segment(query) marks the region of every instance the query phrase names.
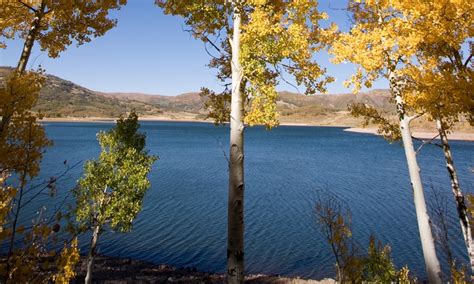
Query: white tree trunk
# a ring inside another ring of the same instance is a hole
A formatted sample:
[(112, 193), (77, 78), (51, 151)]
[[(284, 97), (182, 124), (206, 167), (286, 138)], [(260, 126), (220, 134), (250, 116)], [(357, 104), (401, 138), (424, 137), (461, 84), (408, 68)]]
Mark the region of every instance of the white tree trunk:
[(29, 31), (24, 43), (23, 49), (17, 67), (17, 72), (21, 74), (25, 71), (28, 61), (30, 57), (33, 46), (41, 26), (41, 21), (44, 16), (45, 6), (43, 2), (36, 12), (32, 23), (31, 23)]
[(240, 63), (240, 38), (241, 20), (240, 9), (234, 1), (232, 48), (232, 61), (231, 65), (232, 71), (232, 88), (231, 105), (230, 128), (230, 147), (229, 170), (228, 207), (228, 237), (227, 260), (227, 279), (228, 283), (243, 283), (244, 279), (244, 224), (243, 220), (244, 216), (244, 138), (244, 111), (243, 100), (241, 91), (242, 75), (242, 69)]
[(87, 271), (85, 279), (85, 283), (88, 284), (92, 283), (92, 272), (94, 259), (96, 255), (96, 248), (100, 230), (100, 227), (101, 226), (97, 225), (94, 227), (93, 234), (91, 239), (91, 243), (89, 252), (87, 260)]
[(462, 193), (460, 186), (459, 181), (456, 170), (454, 164), (450, 147), (446, 131), (441, 118), (436, 119), (436, 124), (441, 140), (445, 158), (446, 162), (446, 166), (450, 177), (452, 191), (456, 204), (459, 219), (463, 236), (467, 250), (470, 262), (471, 272), (471, 276), (474, 271), (474, 244), (472, 238), (472, 233), (470, 224), (470, 220), (465, 199)]
[(406, 156), (409, 173), (414, 196), (414, 202), (416, 213), (420, 237), (428, 279), (429, 283), (442, 283), (440, 266), (436, 251), (435, 244), (430, 225), (430, 221), (424, 196), (424, 192), (420, 174), (420, 169), (418, 165), (410, 128), (410, 118), (406, 115), (404, 102), (402, 97), (403, 83), (392, 73), (390, 76), (390, 86), (392, 94), (396, 100), (397, 108), (397, 112), (399, 119), (401, 135)]

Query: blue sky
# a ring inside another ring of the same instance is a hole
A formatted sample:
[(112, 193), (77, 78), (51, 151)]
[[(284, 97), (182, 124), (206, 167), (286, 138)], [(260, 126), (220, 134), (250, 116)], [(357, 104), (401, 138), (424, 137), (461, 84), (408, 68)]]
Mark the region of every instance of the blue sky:
[[(154, 0), (129, 0), (127, 6), (112, 15), (118, 20), (118, 25), (104, 36), (79, 47), (71, 46), (56, 59), (49, 59), (46, 52), (41, 52), (38, 48), (34, 48), (28, 68), (36, 68), (39, 64), (49, 73), (66, 79), (93, 90), (107, 92), (136, 92), (152, 94), (171, 95), (197, 91), (202, 87), (208, 87), (217, 90), (221, 89), (220, 84), (214, 77), (215, 73), (205, 65), (209, 62), (209, 56), (205, 51), (203, 43), (194, 39), (185, 31), (186, 27), (180, 17), (164, 15), (158, 7), (154, 6)], [(319, 54), (314, 57), (319, 63), (327, 68), (329, 74), (337, 78), (336, 82), (328, 86), (329, 93), (343, 93), (350, 92), (341, 83), (355, 71), (351, 64), (334, 65), (330, 63), (326, 54)], [(336, 22), (341, 28), (348, 29), (347, 13), (343, 10), (346, 0), (321, 0), (320, 9), (328, 13), (331, 21)], [(0, 66), (16, 66), (23, 43), (19, 40), (7, 41), (8, 48), (0, 51)], [(292, 87), (283, 82), (278, 86), (279, 90), (297, 91)], [(375, 88), (386, 87), (386, 82), (380, 81), (375, 84)]]

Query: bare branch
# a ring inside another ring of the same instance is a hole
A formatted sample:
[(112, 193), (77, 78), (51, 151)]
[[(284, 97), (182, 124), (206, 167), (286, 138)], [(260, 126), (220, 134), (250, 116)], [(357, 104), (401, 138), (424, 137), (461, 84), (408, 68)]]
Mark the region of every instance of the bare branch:
[[(191, 29), (182, 29), (186, 32), (188, 32), (200, 38), (205, 42), (203, 43), (208, 43), (213, 47), (220, 53), (223, 54), (222, 50), (206, 35), (202, 33), (196, 32), (195, 30)], [(206, 50), (207, 52), (207, 47)]]
[(473, 54), (470, 54), (470, 55), (466, 60), (464, 64), (463, 63), (464, 68), (468, 68), (467, 67), (473, 56)]
[(211, 57), (215, 59), (218, 59), (218, 57), (217, 57), (211, 53), (208, 49), (207, 45), (205, 44), (204, 43), (204, 47), (207, 54)]
[(215, 139), (218, 143), (223, 154), (223, 155), (225, 158), (228, 164), (229, 164), (229, 159), (227, 154), (221, 141), (216, 137), (214, 137)]
[[(45, 189), (49, 188), (50, 182), (49, 182), (44, 186), (29, 199), (25, 202), (22, 204), (21, 208), (25, 207), (27, 205), (31, 202), (38, 196), (43, 193)], [(55, 179), (55, 183), (56, 182), (66, 175), (68, 172), (75, 168), (82, 163), (82, 159), (81, 161), (79, 161), (72, 166), (67, 169), (60, 175)], [(41, 183), (40, 185), (42, 185)], [(36, 185), (35, 187), (37, 187)]]
[(18, 2), (30, 10), (35, 13), (37, 12), (37, 10), (33, 8), (33, 7), (25, 3), (21, 0), (18, 0)]
[(272, 65), (274, 66), (275, 70), (280, 78), (287, 84), (292, 87), (299, 93), (301, 93), (298, 87), (298, 86), (295, 85), (287, 80), (286, 79), (283, 75), (280, 69), (276, 64)]
[(415, 152), (415, 154), (418, 154), (422, 149), (425, 145), (429, 144), (443, 148), (442, 147), (442, 145), (435, 143), (433, 143), (434, 140), (439, 137), (439, 134), (428, 140), (425, 140), (412, 136), (412, 140), (413, 139), (417, 141), (420, 141), (422, 143), (417, 149)]
[(411, 116), (410, 115), (407, 119), (409, 120), (410, 123), (412, 120), (418, 119), (416, 118), (419, 118), (425, 114), (424, 111), (423, 113), (419, 113), (415, 115)]

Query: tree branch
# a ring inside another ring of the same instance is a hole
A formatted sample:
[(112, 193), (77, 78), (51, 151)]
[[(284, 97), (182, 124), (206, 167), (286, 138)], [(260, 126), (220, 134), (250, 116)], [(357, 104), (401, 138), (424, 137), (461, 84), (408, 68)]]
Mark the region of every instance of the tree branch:
[[(44, 186), (30, 198), (25, 202), (23, 204), (21, 207), (22, 208), (29, 204), (31, 202), (38, 196), (41, 194), (48, 188), (51, 183), (52, 182), (47, 182), (45, 186)], [(67, 169), (57, 177), (56, 177), (54, 182), (56, 182), (62, 178), (69, 172), (73, 169), (75, 168), (82, 163), (82, 160), (80, 160), (72, 166)], [(38, 186), (38, 185), (30, 189), (30, 191), (34, 188)], [(43, 184), (39, 184), (39, 186), (44, 185), (44, 182)]]
[(409, 120), (410, 123), (413, 119), (414, 120), (424, 115), (426, 113), (422, 112), (424, 113), (419, 113), (415, 115), (411, 116), (410, 115), (407, 119)]
[(464, 68), (468, 68), (467, 67), (473, 56), (473, 54), (470, 54), (470, 55), (466, 60), (464, 64), (463, 63)]
[(202, 33), (199, 33), (195, 31), (192, 29), (184, 29), (185, 32), (188, 32), (193, 34), (200, 38), (206, 43), (208, 43), (213, 47), (220, 53), (223, 54), (222, 50), (206, 35)]
[(24, 6), (30, 10), (35, 13), (38, 11), (29, 5), (25, 3), (21, 0), (18, 0), (18, 2), (22, 4)]
[(293, 84), (287, 80), (286, 79), (283, 75), (281, 71), (276, 64), (273, 64), (274, 68), (278, 75), (281, 79), (282, 80), (287, 84), (292, 87), (299, 93), (300, 93), (300, 91), (297, 86)]
[(434, 140), (439, 137), (439, 134), (438, 134), (432, 138), (428, 140), (425, 140), (412, 136), (412, 139), (422, 142), (422, 143), (417, 149), (415, 152), (415, 154), (418, 154), (422, 149), (425, 145), (429, 144), (437, 146), (442, 148), (442, 146), (436, 143), (433, 143)]

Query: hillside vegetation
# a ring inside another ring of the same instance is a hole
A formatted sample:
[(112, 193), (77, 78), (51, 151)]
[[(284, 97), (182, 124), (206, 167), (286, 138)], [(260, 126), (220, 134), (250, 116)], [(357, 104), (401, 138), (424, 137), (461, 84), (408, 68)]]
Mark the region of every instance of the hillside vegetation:
[[(197, 92), (183, 94), (176, 96), (153, 95), (137, 93), (109, 93), (97, 92), (52, 75), (46, 75), (47, 79), (44, 87), (41, 91), (39, 100), (34, 110), (42, 113), (48, 118), (114, 118), (134, 108), (142, 118), (151, 119), (202, 120), (206, 120), (206, 111), (203, 107), (205, 100)], [(359, 126), (362, 121), (351, 116), (347, 110), (347, 106), (354, 102), (363, 102), (374, 106), (388, 115), (394, 115), (394, 106), (390, 101), (389, 90), (373, 90), (356, 95), (352, 94), (322, 95), (306, 96), (301, 94), (289, 92), (280, 92), (277, 104), (281, 122), (286, 123), (320, 125)], [(0, 81), (12, 70), (7, 67), (0, 67)], [(417, 123), (416, 128), (431, 128), (431, 123), (425, 120)], [(471, 129), (461, 123), (460, 129)]]

